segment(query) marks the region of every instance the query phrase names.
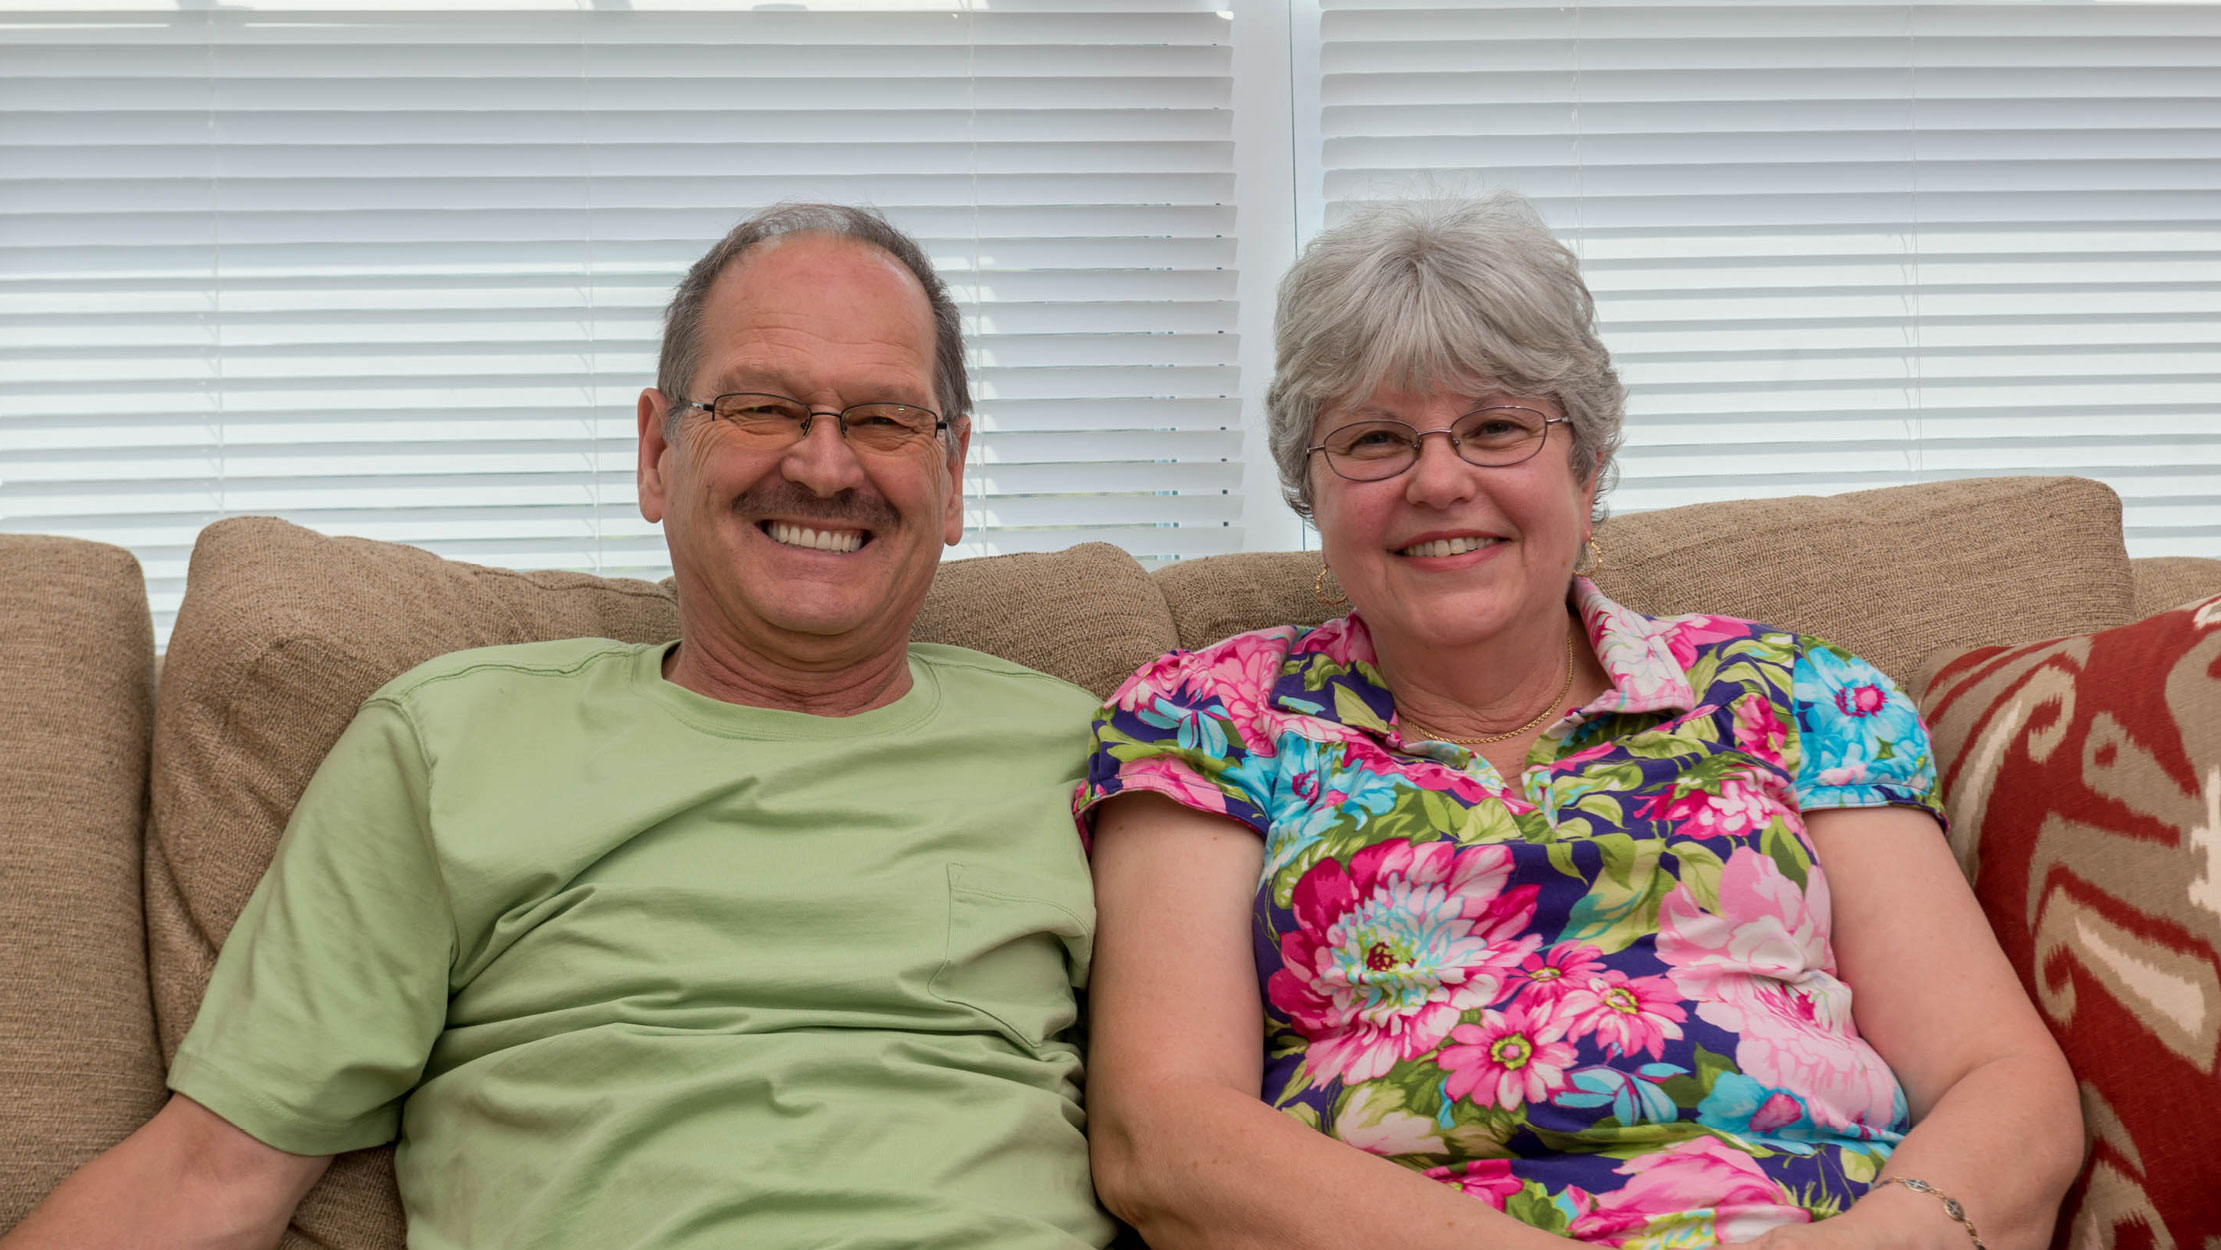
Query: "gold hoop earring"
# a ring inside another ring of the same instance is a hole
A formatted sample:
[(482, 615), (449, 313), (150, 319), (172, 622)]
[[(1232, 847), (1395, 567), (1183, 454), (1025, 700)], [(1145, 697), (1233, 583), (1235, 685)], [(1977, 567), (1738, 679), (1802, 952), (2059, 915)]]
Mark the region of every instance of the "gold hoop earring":
[(1607, 566), (1607, 561), (1603, 550), (1593, 537), (1586, 540), (1586, 552), (1591, 558), (1591, 566), (1584, 571), (1577, 567), (1575, 571), (1577, 575), (1592, 578)]
[(1339, 598), (1330, 598), (1326, 591), (1326, 581), (1331, 571), (1323, 561), (1314, 582), (1314, 595), (1321, 604), (1328, 607), (1336, 607), (1349, 603), (1346, 592)]

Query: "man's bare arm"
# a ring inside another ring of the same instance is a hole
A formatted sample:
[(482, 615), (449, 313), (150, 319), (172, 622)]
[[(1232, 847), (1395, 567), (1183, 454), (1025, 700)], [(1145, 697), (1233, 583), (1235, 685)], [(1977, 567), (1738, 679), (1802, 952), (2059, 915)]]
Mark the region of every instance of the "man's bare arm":
[(298, 1156), (268, 1146), (188, 1098), (176, 1094), (145, 1126), (71, 1175), (14, 1231), (0, 1239), (0, 1250), (65, 1250), (155, 1247), (178, 1250), (267, 1250), (278, 1242), (296, 1205), (330, 1164), (330, 1156)]

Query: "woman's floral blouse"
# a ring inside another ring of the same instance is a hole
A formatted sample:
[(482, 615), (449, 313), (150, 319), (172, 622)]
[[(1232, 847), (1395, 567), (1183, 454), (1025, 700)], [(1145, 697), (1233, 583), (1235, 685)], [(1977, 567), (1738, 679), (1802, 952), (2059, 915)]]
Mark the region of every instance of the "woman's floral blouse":
[(1402, 735), (1361, 620), (1260, 631), (1157, 661), (1130, 679), (1098, 717), (1096, 752), (1076, 810), (1123, 791), (1148, 791), (1249, 824), (1266, 842), (1252, 935), (1266, 1018), (1264, 1100), (1342, 1141), (1422, 1171), (1530, 1224), (1587, 1241), (1650, 1246), (1722, 1243), (1841, 1211), (1863, 1192), (1908, 1124), (1904, 1098), (1889, 1067), (1858, 1035), (1829, 944), (1829, 894), (1799, 812), (1904, 803), (1941, 815), (1928, 734), (1904, 696), (1874, 668), (1820, 640), (1721, 617), (1648, 618), (1618, 606), (1577, 578), (1571, 596), (1614, 688), (1546, 731), (1514, 786), (1466, 748)]

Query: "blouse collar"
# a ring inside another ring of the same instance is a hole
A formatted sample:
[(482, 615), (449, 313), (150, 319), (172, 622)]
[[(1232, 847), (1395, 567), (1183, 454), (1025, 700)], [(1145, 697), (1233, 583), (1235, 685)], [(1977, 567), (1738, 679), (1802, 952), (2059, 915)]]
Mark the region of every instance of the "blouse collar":
[[(1658, 620), (1633, 611), (1609, 599), (1588, 579), (1576, 576), (1569, 589), (1568, 602), (1581, 619), (1592, 647), (1612, 685), (1585, 706), (1567, 712), (1579, 721), (1610, 714), (1691, 711), (1697, 702), (1685, 667), (1684, 653), (1693, 660), (1693, 649), (1675, 644), (1689, 623), (1710, 621), (1703, 617)], [(1304, 632), (1294, 640), (1271, 695), (1273, 705), (1288, 712), (1322, 718), (1384, 738), (1393, 736), (1394, 701), (1378, 669), (1376, 652), (1363, 620), (1353, 613)]]

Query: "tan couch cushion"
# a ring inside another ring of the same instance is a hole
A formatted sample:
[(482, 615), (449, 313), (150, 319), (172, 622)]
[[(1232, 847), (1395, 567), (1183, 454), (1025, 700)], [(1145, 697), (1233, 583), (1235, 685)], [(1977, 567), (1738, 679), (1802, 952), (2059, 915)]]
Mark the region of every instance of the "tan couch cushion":
[(8, 1103), (0, 1122), (0, 1230), (14, 1225), (68, 1172), (138, 1127), (162, 1102), (162, 1080), (148, 999), (139, 885), (153, 633), (140, 569), (129, 552), (73, 539), (0, 535), (0, 787), (0, 926), (8, 957), (0, 963), (0, 1084)]
[[(1702, 504), (1613, 518), (1598, 530), (1609, 563), (1597, 580), (1606, 594), (1652, 616), (1700, 612), (1746, 617), (1819, 635), (1862, 655), (1904, 684), (1925, 657), (1946, 644), (1973, 645), (2100, 629), (2131, 620), (2132, 593), (2116, 495), (2099, 483), (2077, 478), (1993, 478), (1923, 484), (1838, 495)], [(1317, 555), (1255, 552), (1186, 562), (1156, 572), (1186, 648), (1238, 632), (1284, 622), (1315, 622), (1329, 613), (1312, 594)]]
[(2131, 561), (2134, 596), (2133, 617), (2141, 619), (2194, 600), (2221, 593), (2221, 559), (2194, 557), (2146, 557)]
[[(164, 1054), (172, 1054), (195, 1013), (218, 947), (267, 863), (292, 807), (314, 769), (362, 699), (392, 677), (437, 654), (473, 647), (580, 635), (652, 642), (677, 636), (677, 606), (667, 585), (556, 572), (520, 573), (447, 561), (420, 550), (363, 540), (331, 538), (273, 519), (245, 518), (212, 525), (200, 537), (166, 662), (156, 722), (148, 884), (153, 973)], [(1105, 693), (1138, 664), (1172, 646), (1171, 620), (1145, 571), (1116, 547), (1094, 544), (1055, 554), (998, 557), (944, 566), (914, 632), (918, 638), (992, 651)], [(297, 1214), (294, 1234), (335, 1246), (399, 1246), (402, 1223), (385, 1150), (344, 1157)]]

